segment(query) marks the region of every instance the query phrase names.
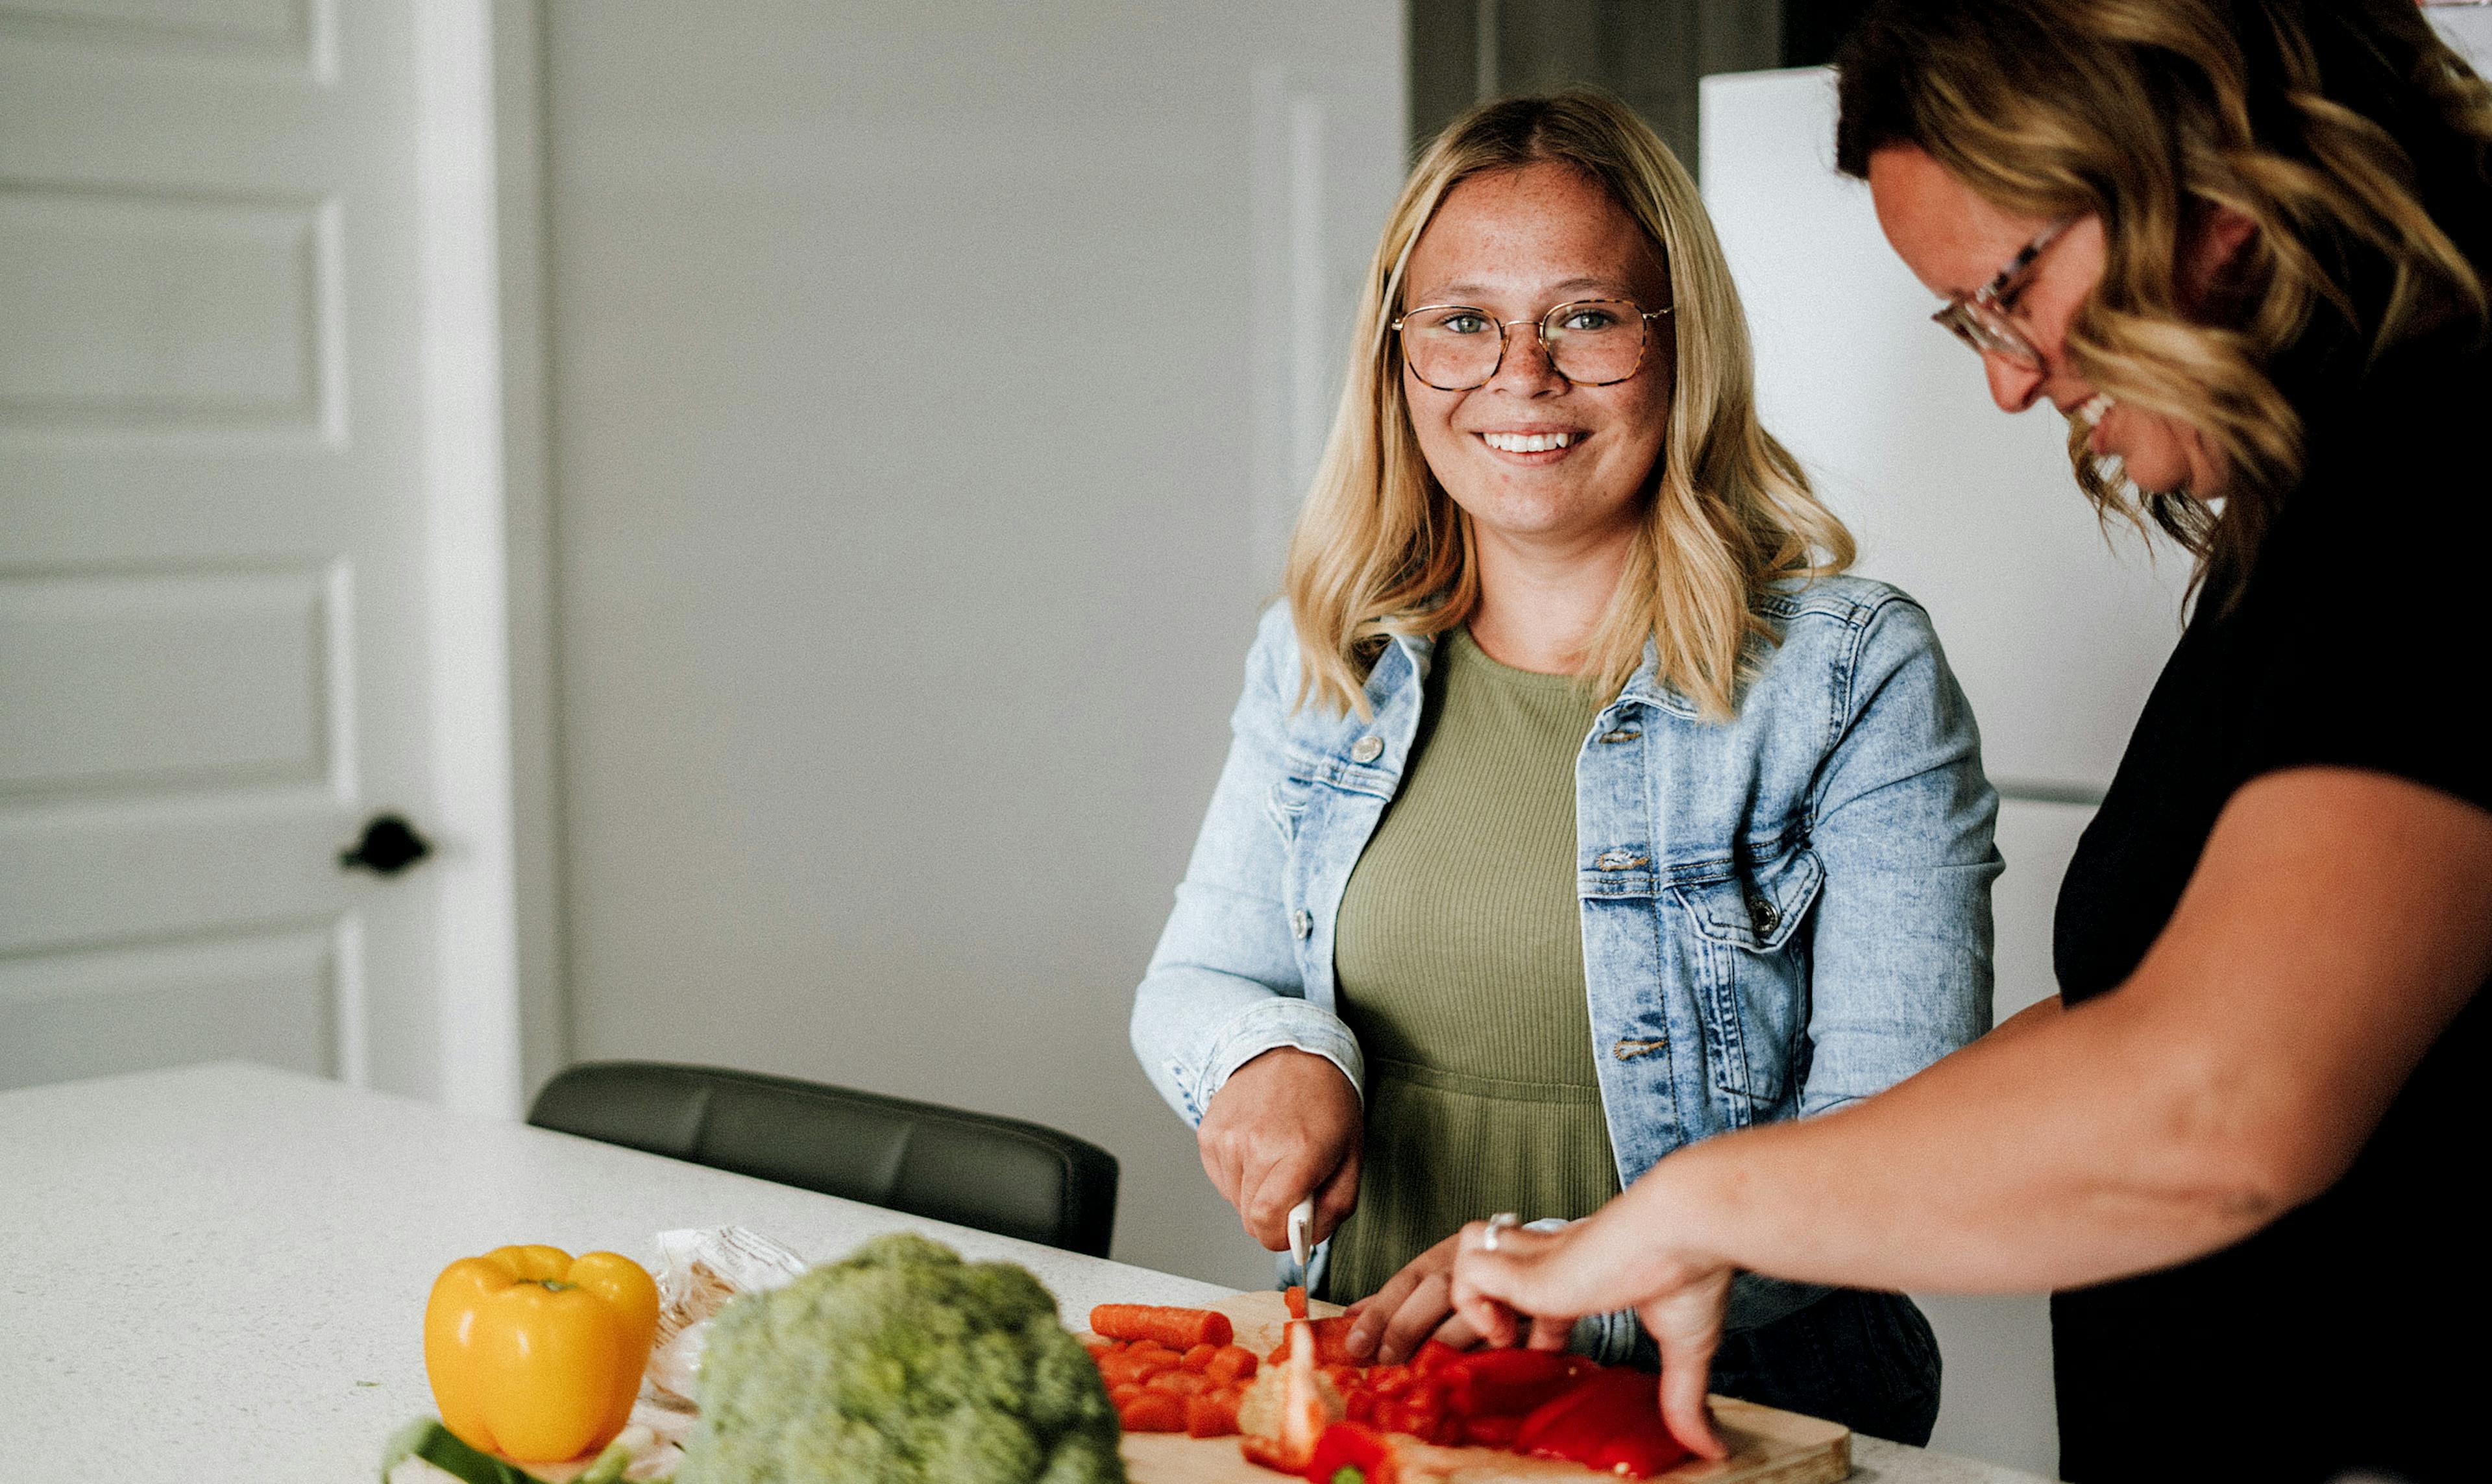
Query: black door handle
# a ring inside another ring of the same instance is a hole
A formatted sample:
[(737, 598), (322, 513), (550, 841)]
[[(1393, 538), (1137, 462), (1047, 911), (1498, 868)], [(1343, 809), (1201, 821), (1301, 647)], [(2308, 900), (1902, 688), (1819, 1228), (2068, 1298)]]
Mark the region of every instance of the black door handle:
[(431, 854), (431, 846), (401, 816), (393, 813), (376, 816), (368, 822), (359, 844), (338, 855), (341, 867), (366, 869), (383, 876), (393, 876)]

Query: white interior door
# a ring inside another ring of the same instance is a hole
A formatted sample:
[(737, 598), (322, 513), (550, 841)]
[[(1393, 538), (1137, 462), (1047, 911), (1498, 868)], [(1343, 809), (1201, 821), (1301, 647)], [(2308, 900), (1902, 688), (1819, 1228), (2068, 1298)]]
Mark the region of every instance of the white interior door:
[[(436, 762), (462, 738), (505, 736), (491, 716), (443, 722), (440, 627), (425, 597), (442, 569), (444, 508), (428, 471), (428, 407), (441, 399), (426, 338), (440, 325), (437, 192), (430, 196), (417, 0), (0, 0), (0, 1086), (232, 1055), (436, 1097), (455, 1084), (443, 978), (445, 896), (497, 847), (446, 827)], [(340, 856), (371, 815), (398, 812), (441, 848), (393, 876), (341, 868)]]

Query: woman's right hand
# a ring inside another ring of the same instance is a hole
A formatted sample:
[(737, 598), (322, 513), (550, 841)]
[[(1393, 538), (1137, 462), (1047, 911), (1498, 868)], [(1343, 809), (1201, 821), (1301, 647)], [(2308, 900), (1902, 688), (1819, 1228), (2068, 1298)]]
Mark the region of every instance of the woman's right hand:
[(1289, 1248), (1288, 1216), (1292, 1206), (1312, 1193), (1317, 1199), (1315, 1240), (1326, 1239), (1355, 1206), (1364, 1118), (1357, 1091), (1337, 1065), (1320, 1054), (1280, 1047), (1253, 1058), (1235, 1070), (1213, 1096), (1198, 1128), (1200, 1155), (1214, 1187), (1238, 1211), (1244, 1230), (1269, 1251)]
[(1659, 1404), (1672, 1434), (1704, 1458), (1724, 1459), (1729, 1451), (1710, 1414), (1707, 1393), (1711, 1363), (1722, 1337), (1734, 1266), (1675, 1239), (1682, 1224), (1667, 1219), (1667, 1159), (1595, 1215), (1552, 1232), (1505, 1230), (1493, 1240), (1486, 1223), (1470, 1223), (1455, 1237), (1450, 1300), (1460, 1322), (1497, 1348), (1523, 1342), (1542, 1350), (1564, 1348), (1576, 1317), (1632, 1305), (1660, 1352)]

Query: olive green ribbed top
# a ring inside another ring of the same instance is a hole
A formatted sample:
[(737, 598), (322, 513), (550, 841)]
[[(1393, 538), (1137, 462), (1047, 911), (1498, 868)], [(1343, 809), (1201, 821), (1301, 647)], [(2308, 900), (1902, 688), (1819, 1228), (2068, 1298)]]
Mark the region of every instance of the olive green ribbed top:
[(1511, 1209), (1528, 1219), (1586, 1216), (1619, 1190), (1590, 1045), (1578, 895), (1575, 763), (1599, 704), (1574, 677), (1519, 670), (1491, 660), (1461, 628), (1441, 637), (1428, 679), (1421, 732), (1399, 790), (1348, 881), (1337, 921), (1335, 962), (1341, 1011), (1364, 1050), (1369, 1081), (1359, 1206), (1335, 1236), (1324, 1290), (1339, 1302), (1371, 1293), (1409, 1261), (1468, 1221)]

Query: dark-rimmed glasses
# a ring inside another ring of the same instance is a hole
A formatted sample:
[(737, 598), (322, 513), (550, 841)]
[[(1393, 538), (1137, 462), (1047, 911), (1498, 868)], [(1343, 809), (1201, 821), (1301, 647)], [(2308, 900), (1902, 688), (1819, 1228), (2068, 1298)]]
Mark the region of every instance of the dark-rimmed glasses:
[(1651, 322), (1672, 310), (1646, 312), (1631, 299), (1595, 299), (1559, 304), (1535, 320), (1501, 321), (1480, 307), (1437, 304), (1408, 311), (1390, 323), (1400, 340), (1405, 360), (1418, 379), (1437, 390), (1465, 391), (1483, 386), (1497, 375), (1507, 348), (1506, 331), (1513, 325), (1531, 325), (1555, 371), (1573, 386), (1605, 386), (1626, 381), (1641, 369)]
[(1954, 297), (1931, 316), (1934, 322), (1947, 329), (1978, 353), (1994, 354), (2025, 370), (2041, 371), (2044, 359), (2012, 317), (2003, 301), (2047, 247), (2076, 220), (2068, 217), (2046, 226), (1982, 287), (1970, 295)]

